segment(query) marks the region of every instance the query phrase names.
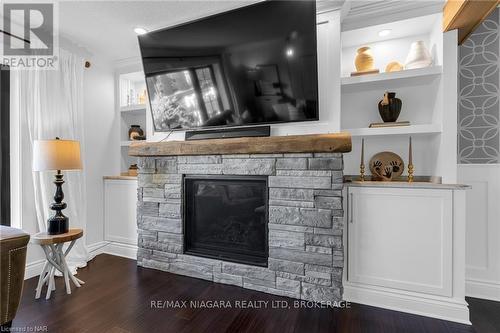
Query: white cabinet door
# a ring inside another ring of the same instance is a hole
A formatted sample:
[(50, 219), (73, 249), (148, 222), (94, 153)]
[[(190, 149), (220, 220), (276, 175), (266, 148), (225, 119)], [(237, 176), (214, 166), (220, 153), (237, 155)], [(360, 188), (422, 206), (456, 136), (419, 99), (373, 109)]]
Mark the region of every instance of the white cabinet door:
[(137, 224), (136, 220), (137, 198), (137, 180), (104, 180), (104, 213), (105, 217), (104, 226), (104, 237), (106, 241), (110, 241), (124, 243), (133, 245), (137, 245)]
[(348, 213), (347, 217), (348, 247), (348, 282), (367, 284), (415, 292), (446, 296), (452, 296), (452, 242), (453, 196), (451, 190), (379, 188), (363, 188), (349, 187), (348, 192)]

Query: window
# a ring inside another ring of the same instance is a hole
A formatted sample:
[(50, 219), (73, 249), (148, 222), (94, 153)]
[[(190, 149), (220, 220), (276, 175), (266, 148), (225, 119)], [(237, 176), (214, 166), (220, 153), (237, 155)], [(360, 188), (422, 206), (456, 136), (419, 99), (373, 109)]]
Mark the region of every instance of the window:
[(0, 69), (0, 134), (1, 136), (0, 147), (0, 219), (1, 225), (5, 225), (10, 226), (10, 146), (10, 135), (9, 131), (10, 127), (10, 75), (9, 68), (2, 66)]
[(222, 113), (223, 109), (222, 101), (214, 72), (214, 67), (211, 65), (207, 66), (186, 68), (182, 70), (167, 72), (147, 77), (146, 80), (149, 90), (153, 117), (153, 122), (156, 130), (197, 127), (202, 126)]
[(208, 119), (218, 114), (222, 111), (222, 107), (217, 92), (217, 87), (214, 81), (213, 76), (214, 78), (212, 67), (205, 67), (196, 69), (196, 74), (200, 87), (203, 100), (208, 117)]

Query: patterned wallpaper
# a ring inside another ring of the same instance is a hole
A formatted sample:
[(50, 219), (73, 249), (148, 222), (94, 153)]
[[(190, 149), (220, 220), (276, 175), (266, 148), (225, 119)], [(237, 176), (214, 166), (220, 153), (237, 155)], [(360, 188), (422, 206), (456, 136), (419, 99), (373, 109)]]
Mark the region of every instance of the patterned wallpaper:
[(500, 163), (500, 137), (499, 82), (500, 78), (499, 71), (499, 13), (500, 9), (496, 9), (482, 24), (459, 48), (459, 79), (458, 124), (458, 164), (479, 164)]

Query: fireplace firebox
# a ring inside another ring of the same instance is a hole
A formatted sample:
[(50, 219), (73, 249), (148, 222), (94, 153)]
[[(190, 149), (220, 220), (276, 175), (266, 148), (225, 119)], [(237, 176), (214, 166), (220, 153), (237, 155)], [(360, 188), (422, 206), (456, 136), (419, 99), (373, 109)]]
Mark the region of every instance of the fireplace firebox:
[(268, 257), (268, 240), (267, 223), (268, 219), (267, 176), (197, 176), (185, 175), (184, 180), (184, 195), (185, 253), (195, 255), (254, 265), (267, 267)]

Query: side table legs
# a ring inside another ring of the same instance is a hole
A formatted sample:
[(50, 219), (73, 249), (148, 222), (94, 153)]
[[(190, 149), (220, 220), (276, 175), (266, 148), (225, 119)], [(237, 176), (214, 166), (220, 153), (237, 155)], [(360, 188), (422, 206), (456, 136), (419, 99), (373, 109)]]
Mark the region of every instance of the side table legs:
[(55, 281), (54, 276), (57, 269), (64, 277), (67, 294), (71, 294), (70, 280), (74, 283), (76, 287), (80, 287), (84, 282), (78, 279), (74, 276), (71, 273), (66, 262), (65, 258), (72, 248), (76, 240), (72, 240), (66, 251), (63, 252), (63, 243), (52, 245), (42, 245), (42, 247), (46, 256), (46, 261), (41, 272), (36, 290), (35, 298), (40, 299), (42, 289), (45, 284), (47, 284), (47, 290), (46, 299), (50, 299), (51, 293), (55, 288)]

